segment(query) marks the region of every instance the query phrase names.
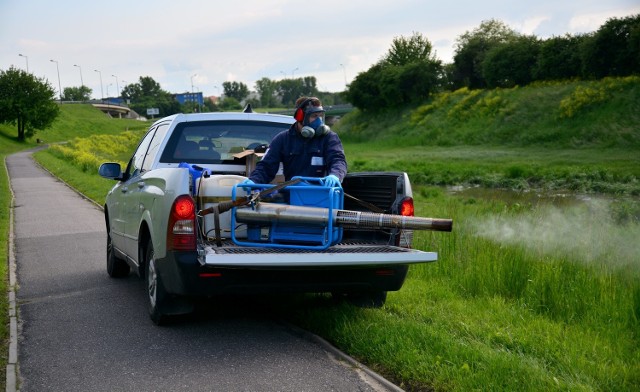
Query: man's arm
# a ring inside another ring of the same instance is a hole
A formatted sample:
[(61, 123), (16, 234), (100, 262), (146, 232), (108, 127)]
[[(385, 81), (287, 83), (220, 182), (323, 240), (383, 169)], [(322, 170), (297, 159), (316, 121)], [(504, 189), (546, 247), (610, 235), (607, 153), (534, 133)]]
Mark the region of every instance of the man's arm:
[(328, 138), (325, 153), (325, 157), (327, 164), (327, 175), (332, 174), (338, 177), (341, 183), (347, 173), (347, 164), (346, 159), (341, 141), (335, 132), (331, 132), (325, 136)]
[(258, 184), (269, 184), (274, 178), (278, 171), (280, 165), (281, 157), (280, 158), (284, 137), (283, 139), (283, 134), (278, 134), (272, 141), (261, 161), (257, 163), (256, 167), (249, 176), (249, 179)]

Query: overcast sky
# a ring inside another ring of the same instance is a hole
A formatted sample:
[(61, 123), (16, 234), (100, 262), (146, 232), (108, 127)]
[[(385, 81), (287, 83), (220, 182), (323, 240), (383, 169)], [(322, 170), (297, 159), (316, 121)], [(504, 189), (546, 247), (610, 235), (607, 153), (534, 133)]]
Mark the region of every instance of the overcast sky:
[(610, 17), (623, 17), (640, 13), (640, 0), (448, 0), (366, 0), (339, 0), (309, 1), (269, 0), (203, 1), (181, 0), (108, 0), (102, 1), (76, 0), (0, 0), (0, 69), (5, 70), (12, 66), (24, 69), (48, 80), (54, 89), (80, 86), (81, 82), (93, 90), (93, 97), (113, 96), (127, 84), (137, 82), (141, 76), (151, 76), (165, 90), (172, 92), (202, 91), (205, 96), (220, 95), (224, 81), (244, 82), (252, 91), (256, 81), (264, 77), (276, 80), (315, 75), (320, 91), (340, 91), (359, 73), (365, 71), (387, 53), (394, 38), (419, 32), (432, 43), (438, 59), (451, 63), (456, 37), (478, 27), (483, 20), (498, 19), (519, 32), (545, 38), (596, 31)]

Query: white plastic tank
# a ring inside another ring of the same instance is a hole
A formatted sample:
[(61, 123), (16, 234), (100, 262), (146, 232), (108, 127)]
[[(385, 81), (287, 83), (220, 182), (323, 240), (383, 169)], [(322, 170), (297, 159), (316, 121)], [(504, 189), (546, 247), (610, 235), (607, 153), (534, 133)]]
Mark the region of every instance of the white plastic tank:
[[(235, 185), (245, 180), (247, 177), (236, 175), (212, 175), (209, 177), (201, 177), (196, 180), (196, 196), (202, 209), (212, 207), (223, 201), (227, 201), (232, 199), (232, 190)], [(231, 239), (231, 210), (220, 214), (219, 218), (221, 238)], [(203, 231), (208, 238), (215, 238), (214, 214), (209, 214), (204, 216), (203, 227)], [(247, 234), (246, 225), (237, 225), (235, 236), (238, 238), (246, 238)], [(247, 195), (243, 188), (237, 188), (236, 193), (236, 197), (243, 197)]]

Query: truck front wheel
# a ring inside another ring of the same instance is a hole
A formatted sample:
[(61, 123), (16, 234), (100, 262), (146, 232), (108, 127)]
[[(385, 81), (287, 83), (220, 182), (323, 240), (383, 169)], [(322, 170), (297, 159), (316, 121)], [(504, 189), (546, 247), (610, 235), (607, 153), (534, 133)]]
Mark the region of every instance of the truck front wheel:
[(119, 278), (127, 276), (130, 272), (130, 268), (126, 261), (122, 259), (116, 257), (114, 249), (110, 232), (107, 232), (107, 246), (106, 250), (107, 262), (107, 272), (109, 276), (115, 278)]

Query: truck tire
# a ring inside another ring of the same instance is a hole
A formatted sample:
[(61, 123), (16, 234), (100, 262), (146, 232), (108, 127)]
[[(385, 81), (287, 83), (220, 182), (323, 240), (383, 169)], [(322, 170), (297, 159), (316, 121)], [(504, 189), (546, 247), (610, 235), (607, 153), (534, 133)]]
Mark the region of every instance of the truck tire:
[(380, 308), (385, 304), (387, 295), (387, 291), (367, 291), (365, 292), (351, 293), (347, 294), (347, 301), (352, 304), (358, 307), (365, 308)]
[(130, 267), (125, 260), (116, 257), (113, 247), (112, 240), (110, 232), (107, 232), (107, 247), (106, 251), (107, 265), (107, 272), (110, 277), (115, 278), (119, 278), (124, 277), (128, 275), (130, 271)]
[(146, 274), (145, 272), (147, 292), (149, 303), (149, 316), (156, 325), (160, 325), (165, 321), (167, 316), (162, 312), (162, 308), (167, 296), (159, 275), (157, 272), (152, 241), (149, 240), (145, 249), (145, 256)]

